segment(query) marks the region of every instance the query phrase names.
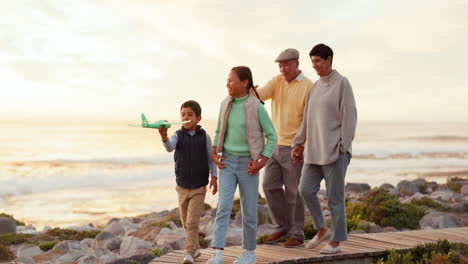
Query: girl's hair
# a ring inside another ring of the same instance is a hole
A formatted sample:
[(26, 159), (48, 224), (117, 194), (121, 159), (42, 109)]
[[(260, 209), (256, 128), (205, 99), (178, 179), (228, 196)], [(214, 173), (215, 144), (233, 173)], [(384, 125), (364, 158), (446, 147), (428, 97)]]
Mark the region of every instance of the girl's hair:
[(264, 103), (260, 98), (260, 97), (257, 92), (256, 89), (252, 88), (254, 87), (252, 74), (250, 69), (248, 67), (244, 66), (238, 66), (234, 67), (230, 70), (236, 72), (237, 75), (240, 80), (243, 81), (248, 80), (247, 89), (248, 94), (249, 92), (250, 91), (248, 90), (253, 89), (255, 93), (257, 98), (259, 99), (262, 104), (264, 104)]

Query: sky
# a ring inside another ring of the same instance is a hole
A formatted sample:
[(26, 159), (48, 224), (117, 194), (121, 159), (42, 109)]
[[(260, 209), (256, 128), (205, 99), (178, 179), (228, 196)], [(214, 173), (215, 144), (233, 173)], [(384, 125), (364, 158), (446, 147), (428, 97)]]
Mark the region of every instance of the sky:
[(149, 119), (178, 119), (180, 106), (186, 100), (196, 100), (202, 105), (204, 119), (217, 119), (220, 101), (227, 96), (226, 79), (232, 66), (245, 65), (252, 69), (254, 82), (260, 86), (279, 73), (278, 65), (273, 61), (280, 52), (288, 47), (300, 50), (300, 70), (313, 81), (318, 79), (308, 56), (310, 49), (318, 43), (325, 43), (334, 50), (334, 68), (349, 79), (354, 91), (360, 120), (397, 121), (468, 121), (468, 1), (372, 1), (311, 1), (269, 1), (147, 0), (14, 0), (0, 0), (0, 119), (35, 120), (51, 119), (100, 120), (138, 119), (143, 111)]

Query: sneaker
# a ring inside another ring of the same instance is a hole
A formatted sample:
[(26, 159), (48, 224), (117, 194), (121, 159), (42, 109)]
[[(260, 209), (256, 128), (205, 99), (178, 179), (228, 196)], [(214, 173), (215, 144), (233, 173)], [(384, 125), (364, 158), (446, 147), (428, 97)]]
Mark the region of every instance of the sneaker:
[(246, 251), (244, 251), (241, 256), (240, 256), (232, 263), (235, 264), (255, 264), (256, 262), (256, 254), (254, 253), (250, 253)]
[(287, 233), (285, 232), (275, 232), (269, 236), (265, 241), (264, 243), (267, 244), (272, 244), (277, 242), (281, 240), (286, 237)]
[(283, 246), (288, 248), (292, 248), (301, 246), (303, 243), (304, 242), (300, 240), (292, 237), (290, 237), (284, 244), (283, 242)]
[(194, 254), (194, 258), (193, 256), (194, 259), (198, 258), (201, 254), (200, 250), (198, 249), (197, 249)]
[(213, 254), (211, 258), (205, 263), (208, 264), (222, 264), (223, 262), (223, 255), (221, 251), (220, 253), (217, 249)]
[(183, 260), (182, 263), (183, 264), (193, 264), (194, 262), (194, 258), (190, 255), (185, 255)]
[(342, 252), (340, 246), (335, 247), (335, 248), (330, 245), (331, 244), (327, 244), (325, 247), (320, 250), (320, 254), (335, 254), (340, 253)]
[(317, 233), (310, 241), (309, 241), (305, 244), (306, 248), (310, 248), (308, 249), (314, 248), (321, 244), (324, 241), (328, 239), (329, 239), (331, 234), (330, 229), (327, 229), (326, 233), (320, 238), (319, 237)]

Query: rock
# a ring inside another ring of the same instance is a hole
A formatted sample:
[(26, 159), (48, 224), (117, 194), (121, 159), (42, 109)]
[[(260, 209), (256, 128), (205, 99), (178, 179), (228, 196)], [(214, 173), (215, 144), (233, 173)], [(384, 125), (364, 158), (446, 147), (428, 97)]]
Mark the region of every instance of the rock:
[(18, 251), (16, 255), (19, 257), (30, 258), (34, 256), (39, 255), (44, 253), (38, 246), (30, 244), (22, 244), (18, 249)]
[(367, 233), (363, 230), (354, 230), (350, 232), (348, 233), (350, 234), (365, 234)]
[(468, 196), (464, 195), (460, 193), (454, 193), (450, 201), (453, 202), (468, 202)]
[(398, 231), (395, 227), (389, 226), (385, 227), (382, 229), (382, 232), (398, 232)]
[(462, 186), (460, 190), (460, 193), (463, 195), (468, 195), (468, 184), (466, 184)]
[(455, 194), (451, 191), (450, 190), (446, 191), (435, 191), (431, 193), (429, 197), (432, 199), (437, 200), (450, 201), (454, 195)]
[(426, 193), (428, 190), (429, 189), (431, 189), (431, 191), (435, 191), (439, 188), (439, 184), (437, 182), (431, 181), (433, 182), (428, 182), (427, 185)]
[(345, 187), (345, 192), (348, 193), (354, 194), (358, 194), (369, 191), (370, 189), (370, 185), (366, 183), (347, 183)]
[(242, 214), (240, 209), (236, 214), (234, 220), (232, 222), (233, 225), (238, 227), (242, 227)]
[(398, 183), (397, 188), (398, 192), (400, 196), (411, 196), (416, 193), (419, 192), (423, 193), (427, 185), (427, 182), (423, 179), (417, 179), (410, 182), (411, 181), (404, 180)]
[(132, 218), (130, 219), (124, 219), (120, 221), (119, 220), (119, 224), (125, 229), (125, 231), (124, 233), (130, 230), (136, 230), (140, 228), (140, 224), (137, 224), (133, 222), (135, 220)]
[(326, 209), (324, 210), (323, 211), (323, 216), (326, 217), (327, 217), (331, 216), (331, 214), (330, 210)]
[(388, 191), (389, 193), (397, 195), (398, 191), (397, 190), (393, 185), (386, 183), (385, 183), (380, 186), (380, 188), (381, 188)]
[(136, 255), (144, 253), (147, 249), (151, 248), (151, 243), (149, 243), (143, 240), (133, 237), (129, 236), (131, 237), (125, 237), (122, 241), (122, 243), (120, 249), (120, 255), (124, 257), (127, 257)]
[(372, 223), (369, 228), (368, 233), (378, 233), (382, 232), (382, 228), (379, 225)]
[(109, 232), (102, 232), (96, 236), (92, 245), (92, 249), (95, 249), (101, 247), (105, 248), (111, 251), (118, 251), (120, 247), (122, 240), (122, 239)]
[(69, 229), (77, 231), (95, 231), (100, 230), (100, 229), (96, 227), (92, 224), (88, 224), (80, 226), (77, 226), (75, 225), (67, 227), (67, 229)]
[(240, 227), (230, 226), (229, 225), (226, 236), (226, 246), (238, 246), (242, 244), (242, 230)]
[(0, 217), (0, 234), (15, 233), (16, 233), (17, 229), (16, 224), (11, 218), (5, 217)]
[(153, 242), (157, 244), (155, 245), (166, 246), (173, 248), (171, 249), (178, 250), (183, 249), (185, 246), (185, 237), (180, 237), (182, 236), (174, 234), (172, 235), (163, 235), (159, 234)]
[(416, 193), (410, 197), (402, 201), (404, 203), (409, 203), (413, 200), (416, 199), (420, 199), (425, 196), (426, 196), (419, 192)]
[(129, 236), (133, 236), (146, 241), (151, 242), (158, 236), (162, 228), (157, 226), (148, 225), (146, 226), (140, 227), (139, 229), (133, 232), (128, 233), (127, 235)]
[(110, 253), (110, 254), (105, 255), (101, 257), (100, 256), (99, 263), (100, 264), (106, 264), (116, 260), (120, 258), (120, 256), (119, 255), (114, 253)]
[(169, 228), (174, 230), (175, 229), (179, 227), (172, 221), (168, 221), (167, 223), (169, 226)]
[(36, 228), (32, 225), (30, 224), (24, 227), (26, 228), (24, 229), (29, 230), (36, 230)]
[(274, 225), (270, 224), (262, 224), (258, 226), (257, 232), (257, 236), (259, 236), (268, 235), (273, 233), (276, 232), (276, 229)]
[(268, 206), (264, 205), (258, 205), (258, 225), (269, 223), (271, 223), (269, 211)]
[(81, 240), (80, 243), (81, 247), (84, 249), (90, 249), (92, 246), (94, 242), (94, 239), (88, 238)]
[(118, 236), (121, 235), (125, 234), (125, 228), (121, 225), (119, 221), (114, 221), (103, 230), (106, 232), (108, 232)]
[(207, 224), (213, 220), (213, 217), (210, 215), (206, 215), (200, 218), (200, 224), (199, 224), (200, 226), (205, 225)]
[(37, 235), (41, 234), (41, 232), (31, 229), (25, 229), (16, 233), (28, 234)]
[(37, 263), (61, 263), (72, 262), (76, 261), (81, 257), (85, 255), (84, 251), (81, 247), (80, 242), (67, 240), (58, 243), (54, 248), (42, 254), (31, 257)]
[(200, 231), (205, 237), (212, 236), (214, 229), (214, 220), (211, 221), (205, 225), (200, 227)]
[(186, 237), (186, 233), (184, 228), (179, 227), (179, 228), (174, 229), (173, 232), (177, 235), (181, 237), (185, 237), (184, 238)]
[[(24, 264), (35, 264), (34, 260), (30, 257), (18, 257), (17, 259), (19, 263)], [(17, 263), (16, 261), (15, 263)]]
[(419, 222), (421, 229), (438, 229), (442, 228), (463, 227), (465, 223), (463, 219), (455, 216), (440, 212), (431, 212), (423, 217)]
[(458, 202), (456, 203), (451, 203), (447, 205), (450, 211), (463, 212), (465, 211), (465, 202)]
[(51, 228), (53, 227), (48, 226), (45, 226), (42, 231), (42, 232), (46, 232), (53, 229)]
[(107, 264), (123, 264), (134, 263), (147, 264), (156, 257), (152, 254), (140, 254), (142, 255), (138, 255), (127, 258), (123, 258), (112, 261)]
[(78, 264), (99, 264), (99, 262), (97, 261), (99, 261), (97, 257), (93, 255), (87, 255), (85, 256), (84, 256), (79, 259), (78, 260)]

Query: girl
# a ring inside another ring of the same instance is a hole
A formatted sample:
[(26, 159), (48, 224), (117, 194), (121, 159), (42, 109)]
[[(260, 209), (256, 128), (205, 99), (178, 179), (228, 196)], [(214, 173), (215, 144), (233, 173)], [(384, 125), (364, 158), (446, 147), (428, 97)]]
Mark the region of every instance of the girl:
[[(212, 158), (220, 169), (219, 182), (219, 198), (212, 244), (212, 248), (216, 249), (212, 257), (208, 260), (207, 264), (222, 264), (224, 245), (235, 192), (239, 184), (242, 218), (242, 243), (245, 250), (234, 263), (239, 264), (253, 264), (257, 261), (255, 251), (256, 247), (259, 171), (271, 156), (277, 143), (277, 135), (270, 118), (261, 101), (250, 94), (250, 90), (253, 86), (252, 74), (249, 68), (244, 66), (236, 66), (230, 71), (227, 83), (229, 96), (222, 102), (213, 147)], [(265, 137), (268, 139), (265, 145)]]

